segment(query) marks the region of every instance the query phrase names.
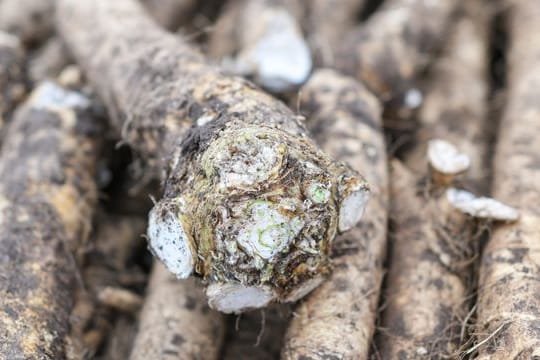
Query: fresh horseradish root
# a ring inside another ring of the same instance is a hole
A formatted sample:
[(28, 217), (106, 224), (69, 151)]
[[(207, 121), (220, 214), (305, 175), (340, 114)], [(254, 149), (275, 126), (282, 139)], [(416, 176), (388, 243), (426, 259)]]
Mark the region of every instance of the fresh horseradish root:
[(225, 75), (207, 64), (206, 60), (180, 37), (166, 33), (150, 20), (137, 2), (130, 0), (84, 2), (73, 0), (61, 0), (57, 3), (59, 31), (108, 109), (113, 122), (122, 132), (123, 138), (147, 164), (145, 174), (149, 178), (162, 176), (165, 194), (149, 214), (148, 238), (150, 249), (178, 279), (196, 275), (205, 282), (210, 306), (224, 312), (238, 312), (264, 306), (273, 301), (295, 301), (309, 292), (331, 271), (331, 247), (336, 234), (350, 229), (361, 217), (369, 192), (367, 182), (346, 164), (331, 160), (309, 137), (301, 119), (279, 101), (263, 93), (246, 80)]
[(368, 357), (378, 311), (377, 306), (382, 279), (387, 235), (388, 185), (387, 163), (381, 116), (381, 106), (376, 97), (356, 80), (328, 69), (317, 70), (300, 92), (299, 106), (301, 111), (306, 114), (308, 126), (323, 149), (340, 160), (349, 162), (354, 168), (366, 170), (366, 178), (371, 183), (372, 196), (363, 219), (350, 232), (338, 236), (333, 245), (333, 261), (335, 268), (329, 279), (297, 306), (285, 338), (282, 356), (284, 360), (303, 359), (363, 359)]
[(223, 319), (223, 315), (210, 309), (204, 300), (204, 292), (197, 285), (195, 279), (190, 279), (179, 281), (160, 264), (156, 263), (153, 268), (144, 306), (141, 312), (139, 326), (133, 345), (129, 359), (134, 360), (163, 359), (171, 360), (180, 358), (209, 360), (218, 359), (219, 352), (224, 338), (225, 325)]
[(419, 0), (389, 0), (364, 23), (359, 25), (344, 35), (340, 42), (336, 53), (334, 66), (345, 73), (355, 76), (364, 82), (366, 86), (384, 101), (392, 100), (396, 98), (402, 99), (406, 107), (416, 107), (420, 105), (422, 96), (415, 87), (415, 77), (424, 69), (440, 46), (447, 32), (452, 19), (452, 15), (456, 10), (460, 2), (452, 0), (439, 0), (435, 1)]
[(509, 6), (508, 27), (510, 44), (508, 60), (508, 77), (507, 102), (499, 129), (498, 141), (495, 152), (493, 193), (498, 198), (519, 209), (519, 220), (512, 224), (501, 225), (494, 230), (483, 252), (479, 281), (477, 323), (474, 331), (477, 336), (476, 348), (480, 360), (535, 359), (540, 358), (540, 314), (538, 310), (540, 306), (540, 208), (540, 147), (538, 141), (540, 133), (540, 103), (537, 98), (540, 85), (540, 37), (530, 35), (540, 33), (540, 8), (537, 3), (526, 0), (504, 1)]
[(97, 168), (100, 140), (104, 128), (99, 118), (94, 116), (90, 99), (78, 92), (66, 90), (51, 82), (46, 82), (37, 87), (29, 98), (16, 112), (8, 127), (0, 158), (0, 247), (2, 251), (0, 258), (0, 359), (65, 359), (70, 328), (69, 319), (73, 304), (77, 280), (77, 269), (73, 253), (84, 247), (88, 238), (91, 220), (98, 195), (94, 178)]

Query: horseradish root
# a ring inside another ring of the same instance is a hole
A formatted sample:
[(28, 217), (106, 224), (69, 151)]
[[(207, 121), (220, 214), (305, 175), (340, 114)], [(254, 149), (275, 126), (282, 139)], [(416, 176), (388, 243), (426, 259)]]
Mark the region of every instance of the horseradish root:
[[(347, 161), (357, 169), (364, 169), (372, 190), (372, 198), (369, 203), (363, 220), (348, 233), (338, 236), (333, 246), (333, 262), (336, 268), (329, 279), (298, 305), (286, 336), (282, 355), (284, 359), (362, 359), (368, 357), (377, 314), (377, 305), (383, 272), (382, 265), (385, 253), (387, 217), (388, 178), (386, 152), (381, 126), (381, 107), (377, 99), (370, 92), (354, 79), (340, 75), (332, 70), (318, 70), (303, 88), (300, 94), (300, 110), (307, 115), (309, 128), (315, 133), (322, 148), (340, 160)], [(313, 283), (311, 288), (305, 288), (305, 293), (317, 284)]]
[(73, 254), (75, 250), (84, 245), (88, 236), (94, 205), (97, 199), (97, 191), (93, 179), (97, 162), (99, 138), (102, 131), (102, 123), (90, 113), (90, 100), (79, 93), (65, 90), (52, 83), (43, 83), (16, 113), (6, 135), (0, 159), (0, 246), (3, 255), (0, 261), (0, 359), (60, 359), (65, 357), (67, 336), (69, 332), (69, 317), (73, 301), (77, 272)]
[(131, 354), (130, 360), (165, 359), (177, 359), (181, 357), (189, 359), (200, 359), (207, 360), (218, 359), (219, 352), (224, 334), (224, 325), (222, 315), (210, 309), (204, 300), (204, 293), (197, 285), (194, 279), (179, 281), (172, 276), (161, 264), (156, 264), (153, 269), (145, 303), (140, 316), (138, 331)]
[(510, 5), (509, 24), (510, 47), (508, 61), (508, 79), (507, 102), (500, 127), (496, 149), (493, 192), (494, 196), (519, 209), (520, 219), (515, 224), (498, 226), (494, 231), (484, 251), (480, 271), (477, 324), (475, 331), (477, 338), (478, 359), (532, 359), (540, 357), (540, 335), (539, 331), (540, 285), (540, 242), (540, 213), (538, 206), (540, 199), (540, 152), (537, 140), (540, 133), (540, 103), (538, 99), (540, 80), (540, 38), (530, 35), (540, 33), (540, 9), (537, 3), (525, 0), (513, 0), (505, 2)]
[(365, 6), (368, 0), (310, 0), (305, 2), (307, 8), (305, 24), (308, 41), (314, 54), (314, 61), (317, 66), (334, 66), (336, 59), (336, 51), (343, 37), (343, 34), (353, 29), (355, 26), (361, 11)]
[(223, 75), (207, 64), (203, 57), (180, 38), (167, 33), (152, 22), (136, 2), (129, 0), (84, 2), (73, 0), (59, 0), (58, 5), (58, 20), (60, 32), (106, 105), (117, 128), (122, 130), (123, 138), (147, 163), (147, 177), (163, 176), (164, 196), (154, 207), (149, 216), (148, 238), (151, 250), (179, 279), (195, 274), (203, 278), (211, 306), (225, 312), (236, 312), (264, 306), (272, 301), (286, 301), (300, 298), (306, 287), (311, 287), (329, 273), (331, 245), (336, 233), (348, 230), (359, 220), (368, 196), (367, 184), (359, 174), (343, 163), (337, 163), (321, 152), (307, 134), (301, 119), (295, 116), (285, 105), (260, 91), (243, 79)]
[(423, 0), (391, 0), (385, 2), (384, 6), (370, 17), (365, 23), (347, 33), (341, 41), (335, 59), (335, 66), (340, 70), (361, 79), (375, 94), (384, 100), (402, 99), (407, 107), (415, 107), (419, 105), (420, 95), (414, 85), (415, 76), (424, 68), (444, 39), (453, 12), (457, 9), (459, 2), (452, 0), (427, 1)]
[[(413, 175), (402, 165), (396, 162), (393, 167), (392, 184), (392, 239), (388, 275), (383, 301), (385, 305), (377, 348), (382, 358), (455, 358), (469, 340), (467, 315), (471, 311), (480, 244), (480, 236), (485, 225), (474, 219), (487, 217), (490, 222), (495, 212), (470, 211), (479, 208), (477, 198), (469, 192), (448, 187), (465, 179), (465, 185), (470, 186), (472, 182), (468, 171), (471, 167), (471, 158), (482, 161), (488, 149), (487, 136), (479, 136), (486, 123), (487, 93), (488, 83), (486, 75), (488, 41), (487, 37), (488, 15), (476, 12), (482, 1), (471, 1), (466, 4), (465, 12), (456, 23), (443, 55), (433, 68), (430, 80), (427, 84), (426, 99), (419, 113), (420, 135), (406, 158), (407, 164), (418, 176)], [(463, 89), (465, 79), (475, 79), (474, 85)], [(486, 167), (483, 161), (474, 165), (475, 169)], [(479, 181), (478, 172), (473, 172), (474, 179)], [(446, 140), (455, 140), (458, 146)]]
[[(425, 170), (426, 148), (440, 147), (440, 141), (431, 142), (436, 139), (441, 139), (455, 146), (463, 155), (451, 157), (455, 160), (445, 163), (454, 169), (438, 170), (440, 181), (450, 183), (457, 174), (468, 170), (463, 178), (465, 184), (473, 190), (484, 192), (486, 191), (489, 168), (487, 160), (489, 125), (492, 121), (488, 117), (488, 93), (489, 89), (488, 70), (489, 59), (488, 52), (490, 11), (485, 2), (476, 0), (465, 3), (465, 15), (460, 17), (453, 26), (446, 46), (440, 59), (434, 64), (427, 82), (425, 99), (417, 117), (419, 121), (419, 130), (415, 140), (416, 144), (406, 156), (406, 161), (413, 171), (420, 173)], [(428, 160), (433, 164), (429, 155)], [(449, 153), (440, 151), (438, 153)]]

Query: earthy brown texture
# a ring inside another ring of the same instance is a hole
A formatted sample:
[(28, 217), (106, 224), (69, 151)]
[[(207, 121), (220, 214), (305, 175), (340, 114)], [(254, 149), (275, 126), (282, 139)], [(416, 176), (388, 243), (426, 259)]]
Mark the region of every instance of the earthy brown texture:
[(0, 3), (0, 30), (6, 31), (19, 37), (24, 43), (32, 45), (42, 42), (50, 36), (54, 29), (54, 0), (2, 0)]
[[(331, 243), (338, 229), (339, 206), (349, 195), (367, 192), (367, 185), (357, 173), (344, 164), (334, 162), (317, 148), (306, 132), (302, 120), (282, 103), (258, 90), (250, 83), (239, 78), (226, 76), (206, 64), (202, 56), (179, 37), (166, 33), (152, 22), (136, 2), (128, 0), (83, 2), (75, 0), (60, 0), (57, 4), (59, 30), (105, 103), (116, 127), (122, 130), (123, 138), (148, 164), (144, 175), (151, 177), (162, 175), (165, 197), (157, 203), (149, 218), (155, 225), (155, 234), (149, 230), (150, 243), (154, 252), (164, 259), (158, 232), (173, 229), (185, 233), (178, 240), (185, 241), (183, 254), (193, 263), (193, 271), (209, 283), (257, 287), (274, 299), (285, 300), (309, 280), (329, 271)], [(288, 227), (304, 224), (294, 238), (278, 243), (284, 251), (271, 258), (263, 258), (230, 240), (254, 230), (251, 223), (257, 214), (252, 213), (252, 206), (261, 204), (291, 220), (276, 225), (289, 237)], [(329, 194), (321, 201), (303, 201), (320, 190)], [(189, 266), (184, 266), (188, 271), (177, 273), (181, 278), (190, 274)], [(175, 221), (174, 227), (165, 227), (166, 221)]]
[(481, 0), (467, 3), (466, 12), (455, 25), (442, 57), (434, 67), (426, 92), (426, 99), (419, 114), (420, 128), (418, 137), (406, 162), (417, 174), (413, 175), (399, 163), (395, 163), (392, 179), (392, 244), (389, 261), (390, 266), (386, 286), (380, 338), (377, 346), (383, 359), (427, 357), (431, 359), (455, 357), (468, 338), (466, 317), (470, 309), (479, 250), (479, 236), (482, 230), (474, 220), (452, 208), (447, 201), (444, 187), (452, 184), (436, 184), (436, 178), (429, 179), (427, 159), (427, 141), (435, 137), (450, 141), (473, 159), (473, 171), (464, 175), (466, 185), (476, 190), (486, 188), (486, 155), (488, 148), (488, 137), (486, 133), (488, 80), (486, 75), (488, 60), (487, 52), (488, 42), (487, 31), (489, 15), (478, 11)]
[(389, 257), (389, 269), (384, 296), (384, 309), (377, 347), (382, 359), (407, 359), (422, 358), (437, 359), (457, 357), (460, 346), (466, 342), (466, 333), (462, 333), (462, 321), (469, 311), (467, 307), (472, 283), (471, 264), (478, 250), (477, 245), (478, 238), (470, 220), (449, 205), (443, 192), (436, 191), (426, 192), (426, 185), (413, 175), (400, 163), (396, 161), (392, 163), (391, 180), (391, 249)]
[(18, 38), (9, 34), (0, 31), (0, 140), (2, 135), (2, 130), (16, 104), (21, 100), (25, 93), (24, 75), (23, 71), (24, 51)]
[(383, 274), (382, 264), (384, 259), (386, 239), (388, 186), (387, 161), (384, 140), (381, 128), (380, 103), (370, 92), (354, 79), (342, 76), (331, 70), (319, 70), (301, 90), (300, 109), (308, 118), (308, 126), (315, 134), (322, 148), (340, 160), (350, 162), (354, 168), (363, 169), (372, 189), (372, 195), (362, 221), (350, 232), (335, 239), (333, 251), (334, 272), (331, 277), (298, 306), (287, 333), (283, 353), (283, 359), (358, 359), (367, 358), (374, 329), (380, 287)]
[(197, 0), (141, 0), (142, 3), (151, 15), (160, 25), (169, 30), (174, 31), (178, 29), (179, 27), (193, 16), (193, 12), (197, 4)]
[(314, 53), (314, 58), (316, 66), (334, 66), (336, 59), (336, 49), (341, 43), (344, 34), (351, 30), (357, 24), (361, 11), (365, 6), (368, 0), (304, 0), (307, 9), (304, 24), (307, 34), (307, 38)]
[(289, 305), (276, 305), (268, 306), (268, 308), (250, 312), (236, 316), (230, 316), (224, 348), (222, 352), (222, 360), (228, 360), (248, 359), (265, 360), (278, 359), (283, 342), (283, 335), (286, 329), (291, 310)]
[(378, 96), (385, 100), (403, 96), (409, 90), (414, 87), (414, 78), (429, 62), (444, 40), (453, 13), (461, 2), (453, 0), (426, 1), (422, 0), (391, 0), (385, 2), (383, 6), (370, 17), (367, 21), (343, 36), (335, 60), (336, 68), (361, 80)]
[(450, 142), (471, 159), (471, 166), (465, 177), (465, 185), (473, 191), (485, 193), (490, 172), (487, 154), (490, 135), (490, 125), (493, 126), (494, 121), (488, 118), (488, 95), (489, 90), (488, 71), (489, 59), (488, 55), (489, 19), (489, 10), (483, 1), (474, 0), (466, 3), (465, 15), (461, 16), (453, 26), (442, 56), (434, 65), (426, 85), (424, 101), (418, 115), (419, 129), (413, 147), (406, 157), (406, 163), (410, 169), (419, 174), (424, 173), (427, 167), (426, 156), (428, 141), (437, 138)]
[(508, 98), (499, 132), (498, 143), (496, 148), (493, 193), (495, 197), (517, 208), (520, 212), (520, 220), (515, 224), (501, 226), (495, 229), (484, 251), (480, 275), (478, 310), (477, 338), (482, 344), (479, 348), (479, 359), (534, 359), (540, 357), (540, 297), (540, 284), (538, 280), (540, 276), (540, 208), (540, 153), (537, 140), (540, 133), (540, 105), (539, 98), (540, 78), (540, 37), (530, 35), (540, 33), (540, 8), (537, 3), (526, 0), (506, 1), (510, 5), (509, 26), (510, 47), (508, 61)]
[(195, 279), (177, 280), (160, 264), (156, 263), (152, 273), (145, 304), (140, 316), (138, 331), (130, 357), (131, 360), (163, 359), (176, 359), (180, 358), (208, 360), (217, 359), (224, 334), (224, 324), (222, 315), (210, 309), (206, 303), (204, 294)]
[(90, 100), (74, 92), (68, 93), (50, 83), (46, 83), (36, 90), (31, 98), (17, 111), (4, 142), (0, 162), (0, 246), (2, 253), (0, 260), (0, 349), (0, 359), (64, 359), (66, 351), (66, 341), (69, 331), (69, 320), (78, 273), (73, 252), (86, 243), (97, 193), (93, 179), (98, 155), (99, 138), (102, 132), (102, 123), (89, 112)]

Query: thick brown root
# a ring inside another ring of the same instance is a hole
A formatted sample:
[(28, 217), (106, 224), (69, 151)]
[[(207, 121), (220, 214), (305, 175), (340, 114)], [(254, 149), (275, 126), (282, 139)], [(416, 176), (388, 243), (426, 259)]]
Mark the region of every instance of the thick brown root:
[(206, 303), (203, 291), (196, 283), (195, 279), (190, 279), (179, 281), (172, 276), (161, 264), (156, 263), (152, 273), (145, 303), (140, 318), (138, 331), (130, 358), (132, 360), (163, 359), (176, 359), (181, 358), (206, 360), (217, 359), (223, 338), (224, 332), (224, 324), (222, 315), (210, 309)]
[[(410, 174), (407, 169), (398, 163), (394, 164), (392, 191), (392, 244), (389, 262), (390, 266), (386, 287), (380, 337), (377, 346), (383, 358), (438, 358), (457, 357), (460, 350), (469, 340), (467, 318), (471, 305), (481, 228), (464, 210), (475, 206), (470, 198), (466, 203), (455, 198), (466, 193), (455, 189), (444, 190), (456, 181), (463, 172), (469, 187), (487, 186), (483, 177), (488, 141), (485, 131), (487, 101), (487, 30), (489, 15), (475, 12), (480, 1), (467, 3), (466, 13), (456, 23), (444, 54), (434, 68), (431, 81), (428, 86), (426, 101), (420, 112), (420, 136), (407, 159), (407, 164), (416, 171), (417, 176)], [(469, 177), (470, 158), (474, 159), (474, 170)], [(475, 80), (465, 91), (462, 84), (471, 82), (471, 78)], [(480, 218), (484, 213), (477, 210), (474, 215)], [(456, 141), (457, 147), (447, 141)]]
[(31, 97), (17, 112), (9, 128), (0, 159), (0, 247), (4, 255), (0, 259), (0, 359), (60, 359), (65, 357), (70, 315), (78, 272), (74, 259), (74, 251), (85, 244), (88, 237), (94, 205), (97, 199), (97, 190), (93, 180), (97, 163), (99, 138), (103, 130), (102, 123), (90, 113), (90, 100), (79, 93), (67, 91), (52, 83), (45, 83), (36, 89)]
[(460, 17), (452, 28), (452, 32), (443, 54), (432, 70), (424, 101), (419, 113), (420, 130), (415, 140), (415, 145), (406, 158), (407, 165), (417, 173), (422, 174), (427, 167), (426, 160), (427, 145), (430, 140), (440, 138), (452, 144), (470, 158), (470, 166), (465, 177), (465, 185), (477, 191), (486, 192), (487, 177), (490, 173), (487, 158), (489, 135), (487, 100), (489, 88), (488, 73), (488, 43), (489, 9), (482, 5), (483, 1), (469, 1), (466, 5), (466, 15)]
[(537, 3), (525, 0), (506, 1), (511, 6), (509, 18), (510, 47), (508, 62), (509, 69), (507, 103), (500, 128), (496, 150), (493, 193), (498, 198), (519, 209), (521, 218), (517, 223), (496, 228), (484, 251), (480, 273), (478, 304), (477, 334), (479, 359), (533, 359), (540, 357), (540, 316), (538, 312), (540, 305), (540, 242), (540, 213), (538, 207), (540, 200), (540, 153), (537, 140), (540, 133), (540, 105), (539, 99), (540, 77), (540, 37), (530, 35), (540, 33), (540, 8)]
[(390, 265), (386, 286), (381, 328), (377, 346), (383, 359), (414, 358), (439, 359), (456, 356), (461, 344), (466, 341), (461, 332), (461, 321), (468, 312), (467, 304), (468, 289), (471, 284), (470, 267), (471, 260), (474, 256), (474, 227), (467, 217), (451, 207), (443, 194), (433, 194), (427, 199), (418, 187), (419, 179), (415, 177), (402, 165), (396, 161), (392, 165), (391, 199), (392, 241), (389, 261)]
[(433, 54), (444, 40), (453, 12), (457, 9), (459, 2), (452, 0), (427, 1), (421, 0), (392, 0), (385, 2), (384, 6), (374, 14), (363, 24), (348, 33), (340, 42), (340, 46), (335, 59), (335, 66), (343, 72), (355, 76), (362, 81), (377, 95), (384, 100), (403, 99), (404, 105), (413, 107), (418, 106), (417, 101), (407, 102), (407, 98), (416, 98), (411, 95), (416, 93), (414, 82), (415, 76), (427, 65)]
[(210, 304), (223, 311), (236, 312), (265, 305), (271, 301), (287, 301), (314, 279), (319, 279), (329, 273), (331, 245), (335, 234), (349, 229), (367, 200), (368, 187), (362, 177), (345, 164), (332, 161), (309, 137), (300, 118), (279, 101), (265, 94), (243, 79), (225, 76), (207, 64), (201, 55), (178, 37), (165, 32), (146, 17), (142, 8), (133, 0), (95, 1), (61, 0), (57, 3), (59, 30), (104, 101), (117, 128), (122, 130), (124, 141), (132, 146), (149, 165), (145, 173), (150, 177), (163, 176), (164, 198), (158, 202), (150, 213), (148, 235), (151, 249), (177, 277), (184, 278), (195, 272), (207, 282)]
[(309, 0), (305, 1), (307, 8), (304, 26), (306, 27), (307, 39), (314, 54), (314, 61), (316, 66), (334, 66), (336, 61), (336, 51), (342, 39), (344, 34), (353, 29), (358, 20), (359, 14), (369, 0)]
[(382, 264), (384, 259), (386, 241), (388, 181), (386, 152), (381, 126), (381, 108), (377, 99), (365, 88), (355, 80), (338, 74), (330, 70), (321, 70), (316, 72), (301, 91), (300, 108), (308, 116), (308, 123), (323, 148), (338, 159), (349, 162), (356, 168), (363, 168), (372, 189), (372, 198), (367, 207), (363, 220), (350, 232), (337, 238), (334, 245), (333, 258), (335, 269), (328, 281), (324, 283), (297, 307), (286, 336), (283, 354), (283, 359), (326, 359), (330, 358), (351, 359), (367, 358), (374, 329), (380, 287), (383, 274)]

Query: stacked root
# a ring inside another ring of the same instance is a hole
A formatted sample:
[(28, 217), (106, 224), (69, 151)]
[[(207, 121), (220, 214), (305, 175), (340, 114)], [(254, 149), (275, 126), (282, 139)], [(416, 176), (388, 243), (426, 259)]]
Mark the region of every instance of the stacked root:
[(538, 209), (540, 186), (539, 152), (536, 143), (540, 129), (540, 110), (537, 93), (540, 82), (540, 43), (538, 37), (530, 37), (531, 33), (540, 31), (540, 7), (528, 1), (507, 1), (510, 10), (509, 21), (510, 45), (508, 61), (508, 85), (507, 104), (500, 127), (498, 144), (496, 148), (493, 191), (494, 195), (519, 208), (522, 216), (517, 224), (496, 227), (484, 251), (480, 273), (478, 304), (478, 323), (476, 328), (478, 359), (536, 358), (540, 355), (540, 344), (538, 307), (540, 250), (538, 240), (540, 235), (538, 223), (540, 216)]
[[(540, 356), (538, 301), (540, 169), (536, 140), (540, 131), (540, 39), (540, 6), (530, 0), (292, 0), (91, 0), (0, 0), (0, 358), (89, 360), (204, 359), (316, 360), (331, 359), (535, 359)], [(495, 11), (507, 10), (509, 50), (489, 33)], [(499, 125), (493, 95), (503, 85), (507, 103)], [(496, 72), (506, 51), (509, 72), (505, 83)], [(508, 204), (484, 196), (492, 185), (494, 196)], [(208, 33), (191, 43), (198, 30)], [(410, 137), (395, 137), (411, 127)], [(397, 147), (399, 160), (390, 158)]]
[[(471, 193), (451, 186), (465, 186), (470, 190), (486, 189), (484, 157), (489, 146), (486, 134), (488, 84), (487, 77), (488, 19), (479, 1), (467, 4), (464, 13), (456, 23), (444, 54), (433, 69), (424, 104), (419, 114), (421, 128), (413, 148), (406, 158), (406, 164), (415, 170), (415, 174), (398, 162), (392, 163), (391, 188), (391, 250), (389, 256), (389, 270), (384, 298), (381, 328), (377, 346), (381, 358), (455, 358), (469, 341), (469, 330), (481, 234), (485, 218), (501, 220), (495, 212), (501, 209), (511, 213), (505, 220), (515, 220), (514, 211), (489, 199), (478, 199)], [(437, 137), (454, 142), (460, 150), (448, 142)], [(464, 83), (472, 83), (464, 90)]]
[(379, 291), (383, 273), (382, 267), (386, 242), (388, 181), (386, 155), (381, 125), (381, 108), (377, 99), (363, 86), (352, 78), (343, 76), (331, 70), (321, 70), (316, 72), (301, 91), (300, 108), (307, 116), (309, 128), (314, 132), (322, 148), (341, 161), (346, 161), (358, 169), (364, 169), (368, 181), (371, 185), (371, 198), (363, 219), (352, 231), (337, 238), (334, 245), (333, 254), (334, 271), (328, 280), (298, 306), (287, 333), (283, 353), (283, 359), (365, 358), (368, 354), (375, 324)]
[(69, 332), (69, 318), (74, 299), (76, 285), (80, 278), (75, 259), (75, 252), (87, 242), (94, 205), (97, 199), (97, 193), (94, 177), (96, 171), (99, 145), (99, 136), (103, 129), (100, 119), (92, 114), (90, 99), (80, 93), (66, 90), (53, 83), (44, 83), (36, 89), (25, 103), (17, 112), (6, 134), (0, 159), (0, 203), (1, 219), (0, 244), (4, 254), (0, 261), (1, 280), (0, 285), (0, 357), (8, 359), (23, 359), (65, 358)]

